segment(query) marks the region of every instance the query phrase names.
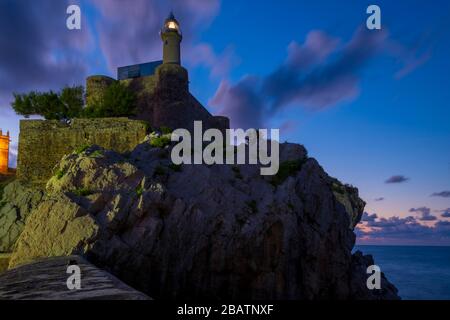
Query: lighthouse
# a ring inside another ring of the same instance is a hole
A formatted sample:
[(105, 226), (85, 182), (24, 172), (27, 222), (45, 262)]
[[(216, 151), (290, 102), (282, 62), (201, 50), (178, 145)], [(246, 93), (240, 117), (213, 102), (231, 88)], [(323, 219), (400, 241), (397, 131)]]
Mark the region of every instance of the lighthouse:
[(181, 59), (180, 46), (182, 39), (182, 34), (180, 28), (179, 22), (175, 18), (172, 11), (169, 16), (165, 21), (162, 29), (161, 30), (161, 38), (163, 42), (163, 64), (174, 64), (181, 65)]

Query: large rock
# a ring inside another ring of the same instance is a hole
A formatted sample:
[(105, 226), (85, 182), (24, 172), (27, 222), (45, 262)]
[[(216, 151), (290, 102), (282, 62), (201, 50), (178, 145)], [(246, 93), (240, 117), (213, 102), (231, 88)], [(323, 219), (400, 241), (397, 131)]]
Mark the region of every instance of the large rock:
[(58, 194), (44, 201), (43, 201), (33, 213), (20, 236), (13, 254), (10, 261), (10, 265), (15, 266), (27, 263), (32, 261), (39, 257), (67, 256), (73, 254), (87, 252), (94, 241), (99, 227), (98, 226), (95, 219), (84, 209), (63, 194)]
[(124, 155), (94, 147), (80, 154), (72, 154), (63, 158), (56, 170), (62, 173), (49, 180), (47, 187), (48, 196), (31, 215), (18, 241), (10, 263), (10, 268), (39, 257), (78, 254), (85, 256), (92, 262), (109, 270), (120, 279), (155, 298), (260, 299), (351, 299), (364, 291), (364, 299), (397, 298), (395, 288), (385, 280), (382, 291), (376, 292), (365, 290), (367, 276), (361, 262), (351, 254), (355, 239), (353, 229), (360, 219), (364, 206), (356, 188), (344, 185), (327, 175), (316, 160), (307, 157), (306, 151), (302, 146), (291, 144), (280, 144), (282, 164), (277, 177), (261, 177), (258, 166), (196, 165), (172, 166), (170, 160), (170, 148), (152, 148), (148, 141), (138, 146), (131, 154)]
[(27, 219), (30, 214), (42, 200), (44, 196), (43, 191), (30, 188), (16, 181), (15, 181), (8, 184), (4, 189), (2, 196), (0, 193), (0, 252), (11, 252), (17, 239), (21, 233)]

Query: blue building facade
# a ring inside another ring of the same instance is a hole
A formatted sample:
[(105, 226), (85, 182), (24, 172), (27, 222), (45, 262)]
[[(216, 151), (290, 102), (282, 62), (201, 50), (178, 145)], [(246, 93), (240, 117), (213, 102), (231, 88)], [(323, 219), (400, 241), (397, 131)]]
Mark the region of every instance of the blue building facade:
[(153, 75), (154, 74), (157, 67), (161, 65), (164, 61), (155, 61), (146, 63), (120, 67), (118, 68), (117, 73), (117, 79), (120, 80), (132, 79), (147, 76)]

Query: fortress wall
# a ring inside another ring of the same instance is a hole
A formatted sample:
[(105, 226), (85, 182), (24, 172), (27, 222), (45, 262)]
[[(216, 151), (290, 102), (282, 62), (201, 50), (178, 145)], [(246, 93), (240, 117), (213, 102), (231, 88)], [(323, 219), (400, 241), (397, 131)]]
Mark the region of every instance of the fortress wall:
[(131, 150), (142, 141), (146, 134), (147, 126), (146, 122), (124, 118), (101, 118), (99, 119), (74, 119), (71, 125), (68, 125), (55, 120), (48, 121), (42, 120), (24, 120), (20, 121), (19, 152), (17, 170), (17, 178), (23, 181), (40, 184), (45, 182), (54, 174), (53, 169), (63, 156), (72, 152), (77, 148), (84, 145), (96, 145), (123, 153)]
[(143, 120), (147, 121), (151, 123), (153, 119), (153, 114), (151, 106), (150, 108), (151, 101), (157, 85), (157, 80), (155, 74), (150, 76), (141, 77), (133, 79), (120, 80), (121, 83), (127, 87), (136, 94), (136, 105), (137, 109), (136, 110), (137, 118)]
[(105, 91), (110, 85), (116, 81), (115, 79), (105, 76), (98, 75), (94, 76), (91, 76), (86, 79), (86, 101), (87, 105), (92, 105), (90, 106), (96, 105), (100, 102)]

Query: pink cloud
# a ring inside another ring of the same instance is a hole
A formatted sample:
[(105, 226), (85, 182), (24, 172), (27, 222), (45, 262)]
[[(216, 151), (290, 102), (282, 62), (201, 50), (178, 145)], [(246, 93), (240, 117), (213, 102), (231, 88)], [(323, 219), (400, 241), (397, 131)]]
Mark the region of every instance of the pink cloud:
[(185, 52), (184, 56), (187, 62), (190, 67), (197, 67), (201, 66), (210, 69), (210, 74), (212, 77), (221, 78), (227, 77), (232, 69), (234, 67), (240, 62), (234, 52), (234, 48), (232, 46), (228, 46), (222, 53), (218, 54), (216, 53), (210, 44), (204, 43), (199, 43), (201, 44), (196, 44), (190, 47), (185, 48)]
[[(441, 220), (437, 220), (432, 223), (427, 222), (423, 220), (423, 216), (419, 217), (409, 216), (405, 218), (396, 217), (396, 216), (387, 218), (379, 217), (375, 214), (371, 215), (365, 213), (361, 221), (357, 226), (355, 230), (358, 237), (358, 243), (363, 244), (437, 244), (441, 245), (446, 244), (450, 244), (450, 222)], [(418, 208), (413, 211), (424, 212), (429, 215), (428, 208)]]

